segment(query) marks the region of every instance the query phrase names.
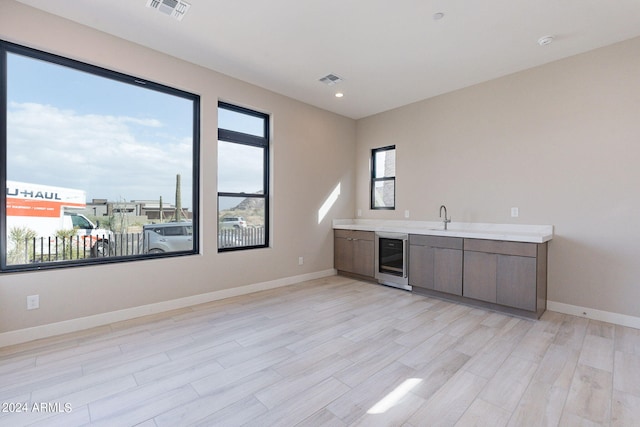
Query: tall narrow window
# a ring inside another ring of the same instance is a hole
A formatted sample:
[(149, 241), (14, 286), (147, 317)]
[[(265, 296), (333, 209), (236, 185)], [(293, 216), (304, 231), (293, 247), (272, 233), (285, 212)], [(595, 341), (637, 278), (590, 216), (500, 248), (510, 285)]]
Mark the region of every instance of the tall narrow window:
[(395, 176), (396, 172), (395, 163), (395, 146), (386, 146), (388, 147), (377, 148), (372, 150), (371, 174), (371, 209), (395, 209)]
[(218, 112), (218, 243), (219, 251), (267, 247), (269, 234), (268, 182), (269, 172), (269, 115), (244, 108), (220, 102)]
[[(0, 131), (0, 184), (6, 188), (5, 196), (0, 198), (1, 268), (4, 272), (133, 260), (154, 257), (194, 254), (198, 252), (198, 196), (199, 96), (180, 90), (51, 54), (0, 41), (0, 89)], [(175, 224), (180, 224), (184, 235), (167, 237)]]

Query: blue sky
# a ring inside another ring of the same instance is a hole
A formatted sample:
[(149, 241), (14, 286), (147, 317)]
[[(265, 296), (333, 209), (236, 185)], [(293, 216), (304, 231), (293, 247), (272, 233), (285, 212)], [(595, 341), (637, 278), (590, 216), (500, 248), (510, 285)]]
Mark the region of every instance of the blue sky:
[(188, 100), (138, 86), (123, 83), (47, 62), (15, 54), (9, 54), (9, 100), (16, 102), (36, 102), (55, 106), (64, 110), (69, 109), (84, 113), (127, 116), (141, 119), (152, 118), (160, 121), (174, 132), (189, 135), (191, 131), (192, 103)]
[(176, 174), (181, 174), (183, 206), (191, 208), (192, 166), (192, 120), (193, 104), (190, 100), (119, 82), (38, 60), (11, 53), (8, 54), (7, 179), (86, 190), (88, 202), (93, 198), (106, 198), (112, 201), (140, 199), (156, 199), (162, 195), (164, 203), (174, 203)]

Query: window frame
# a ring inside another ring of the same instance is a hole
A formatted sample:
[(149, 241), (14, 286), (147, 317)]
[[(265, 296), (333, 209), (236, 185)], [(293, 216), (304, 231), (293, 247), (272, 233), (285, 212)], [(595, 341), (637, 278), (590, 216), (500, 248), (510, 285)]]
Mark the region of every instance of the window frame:
[[(78, 71), (114, 81), (182, 98), (193, 103), (192, 120), (192, 152), (191, 156), (192, 166), (192, 208), (193, 246), (192, 250), (169, 252), (158, 254), (145, 254), (121, 255), (58, 261), (48, 261), (37, 263), (7, 265), (8, 231), (5, 226), (0, 226), (0, 274), (24, 271), (34, 271), (117, 263), (200, 254), (199, 210), (200, 144), (200, 96), (186, 91), (138, 77), (45, 51), (32, 48), (0, 39), (0, 117), (5, 123), (0, 128), (0, 164), (2, 168), (0, 175), (0, 187), (7, 188), (7, 155), (8, 73), (8, 54), (15, 54)], [(0, 217), (6, 225), (6, 196), (0, 198)]]
[[(397, 150), (395, 145), (388, 146), (377, 148), (371, 150), (371, 170), (370, 193), (370, 206), (371, 210), (395, 210), (396, 202), (396, 177), (395, 172), (393, 177), (376, 177), (376, 154), (385, 151)], [(377, 182), (386, 182), (390, 181), (394, 183), (393, 200), (393, 206), (375, 206), (375, 187)]]
[[(232, 130), (220, 128), (218, 124), (218, 141), (240, 144), (263, 149), (263, 185), (262, 194), (256, 193), (234, 192), (222, 192), (218, 190), (217, 195), (217, 209), (216, 216), (219, 216), (220, 210), (220, 197), (227, 197), (258, 198), (264, 199), (264, 244), (229, 247), (220, 248), (218, 238), (217, 240), (218, 252), (228, 252), (253, 249), (268, 248), (270, 244), (270, 195), (269, 191), (270, 163), (270, 115), (223, 101), (218, 101), (218, 109), (224, 109), (238, 113), (244, 114), (262, 119), (264, 124), (263, 129), (263, 137)], [(220, 223), (218, 220), (218, 227), (220, 227)]]

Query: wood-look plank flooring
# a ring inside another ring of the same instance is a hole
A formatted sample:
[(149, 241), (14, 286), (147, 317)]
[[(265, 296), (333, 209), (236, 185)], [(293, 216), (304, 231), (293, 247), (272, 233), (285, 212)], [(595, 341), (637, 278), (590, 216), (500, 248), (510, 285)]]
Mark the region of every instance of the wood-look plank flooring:
[(0, 349), (0, 426), (40, 425), (47, 426), (103, 425), (108, 426), (415, 426), (631, 426), (640, 424), (640, 330), (549, 312), (536, 322), (416, 295), (396, 289), (335, 276), (66, 335)]

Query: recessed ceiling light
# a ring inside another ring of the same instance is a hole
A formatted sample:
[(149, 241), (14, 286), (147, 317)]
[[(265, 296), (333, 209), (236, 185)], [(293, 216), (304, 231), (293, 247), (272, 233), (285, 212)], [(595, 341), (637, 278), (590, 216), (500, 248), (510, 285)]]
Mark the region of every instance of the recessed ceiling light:
[(554, 39), (554, 37), (552, 36), (544, 36), (539, 39), (538, 38), (538, 43), (540, 46), (544, 46), (552, 43)]
[(435, 21), (440, 20), (444, 17), (444, 13), (440, 12), (436, 12), (438, 13), (434, 13), (433, 18)]
[(345, 95), (341, 92), (337, 92), (336, 94), (335, 92), (335, 97), (340, 98), (341, 98)]

